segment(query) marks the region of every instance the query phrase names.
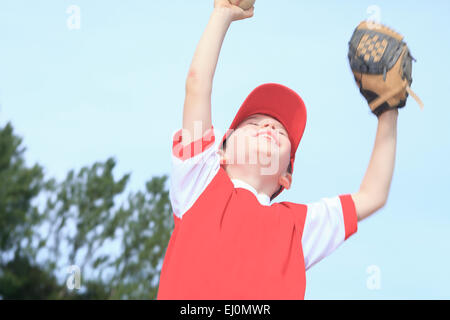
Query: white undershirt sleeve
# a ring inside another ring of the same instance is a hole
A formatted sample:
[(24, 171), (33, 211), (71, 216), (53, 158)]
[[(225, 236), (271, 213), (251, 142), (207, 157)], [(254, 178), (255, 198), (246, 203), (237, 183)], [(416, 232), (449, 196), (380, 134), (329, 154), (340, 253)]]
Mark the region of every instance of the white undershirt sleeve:
[(170, 178), (169, 196), (174, 214), (180, 219), (189, 210), (217, 173), (220, 167), (220, 157), (218, 151), (218, 146), (214, 136), (213, 128), (210, 128), (201, 139), (193, 142), (187, 146), (181, 146), (181, 130), (174, 135), (174, 140), (172, 152), (172, 168)]
[(356, 232), (357, 224), (356, 212), (351, 195), (343, 195), (331, 198), (323, 198), (317, 202), (307, 204), (307, 211), (302, 238), (302, 246), (306, 270), (330, 254), (352, 234)]

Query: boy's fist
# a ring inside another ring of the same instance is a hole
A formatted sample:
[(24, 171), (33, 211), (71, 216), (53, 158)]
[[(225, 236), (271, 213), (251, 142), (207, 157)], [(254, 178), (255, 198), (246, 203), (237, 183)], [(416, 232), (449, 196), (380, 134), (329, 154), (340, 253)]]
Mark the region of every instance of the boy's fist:
[[(254, 9), (253, 5), (256, 0), (214, 0), (214, 8), (225, 8), (231, 11), (233, 21), (240, 20), (252, 17), (254, 14)], [(242, 7), (247, 8), (249, 9), (243, 9)], [(237, 3), (235, 4), (232, 3)]]
[(254, 6), (255, 0), (229, 0), (231, 4), (238, 6), (244, 10), (247, 10)]

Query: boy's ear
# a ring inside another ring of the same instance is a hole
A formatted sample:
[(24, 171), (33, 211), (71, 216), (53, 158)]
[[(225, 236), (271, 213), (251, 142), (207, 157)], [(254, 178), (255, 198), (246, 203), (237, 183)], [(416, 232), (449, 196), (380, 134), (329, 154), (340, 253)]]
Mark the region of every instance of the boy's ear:
[(220, 156), (220, 163), (221, 165), (225, 165), (229, 163), (227, 163), (227, 158), (223, 149), (221, 147), (218, 151), (218, 152)]
[(292, 183), (292, 175), (290, 173), (286, 172), (286, 173), (280, 176), (278, 181), (280, 185), (284, 187), (286, 190), (290, 189), (290, 187)]

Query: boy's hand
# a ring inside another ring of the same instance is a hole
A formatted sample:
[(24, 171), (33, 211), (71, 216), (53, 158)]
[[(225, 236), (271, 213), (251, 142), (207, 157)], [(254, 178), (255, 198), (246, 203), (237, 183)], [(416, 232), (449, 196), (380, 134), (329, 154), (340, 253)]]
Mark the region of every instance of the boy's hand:
[(232, 21), (242, 20), (248, 18), (252, 17), (254, 14), (254, 6), (247, 10), (243, 10), (243, 9), (235, 5), (233, 5), (228, 1), (230, 0), (214, 0), (214, 8), (217, 9), (222, 8), (231, 12), (232, 16)]

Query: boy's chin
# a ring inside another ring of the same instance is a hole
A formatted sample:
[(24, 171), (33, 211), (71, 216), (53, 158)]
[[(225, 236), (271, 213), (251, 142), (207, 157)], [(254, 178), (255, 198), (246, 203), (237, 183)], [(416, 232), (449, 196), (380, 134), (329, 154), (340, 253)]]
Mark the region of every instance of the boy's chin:
[(269, 146), (258, 146), (254, 151), (258, 158), (259, 159), (266, 163), (270, 161), (276, 161), (279, 157), (279, 149), (276, 147), (272, 145), (267, 145)]
[(233, 165), (227, 164), (224, 168), (229, 175), (232, 171), (234, 177), (238, 173), (242, 174), (242, 176), (248, 176), (253, 174), (260, 177), (264, 177), (264, 179), (276, 177), (280, 176), (280, 173), (277, 167), (273, 167), (269, 165), (263, 164), (249, 164)]
[(274, 175), (278, 175), (280, 170), (280, 159), (277, 153), (272, 155), (271, 150), (268, 151), (259, 149), (252, 156), (248, 155), (246, 163), (242, 164), (252, 171), (257, 168), (261, 175), (268, 175), (266, 176)]

